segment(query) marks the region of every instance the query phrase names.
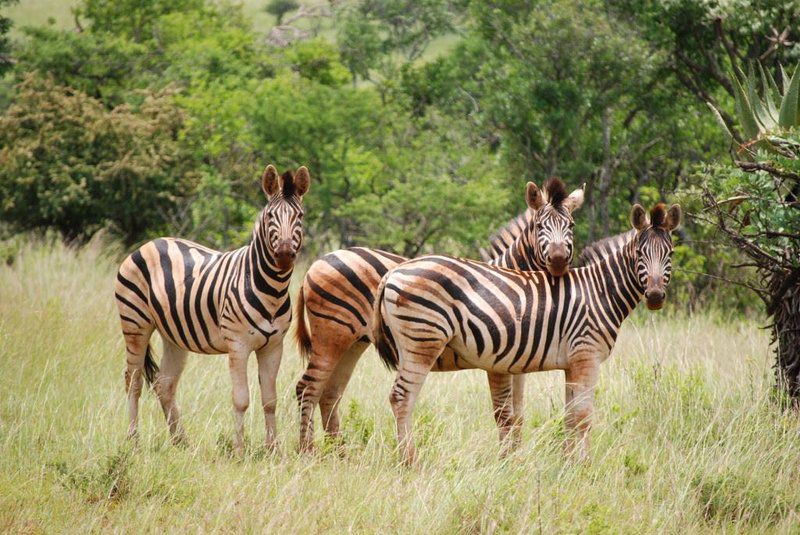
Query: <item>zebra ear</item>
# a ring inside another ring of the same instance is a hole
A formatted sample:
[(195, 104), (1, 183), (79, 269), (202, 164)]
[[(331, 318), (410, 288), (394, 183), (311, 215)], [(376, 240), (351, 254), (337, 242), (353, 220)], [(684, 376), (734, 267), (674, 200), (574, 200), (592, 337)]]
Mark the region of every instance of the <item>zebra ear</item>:
[(640, 231), (648, 227), (649, 223), (646, 212), (642, 206), (636, 203), (632, 208), (630, 217), (632, 226), (638, 231)]
[(536, 210), (540, 209), (543, 206), (544, 202), (542, 194), (536, 184), (532, 182), (528, 182), (526, 188), (526, 202), (529, 208)]
[(682, 210), (679, 204), (673, 204), (670, 208), (667, 213), (665, 224), (665, 229), (670, 232), (676, 229), (680, 226), (682, 218)]
[(308, 191), (310, 183), (310, 174), (305, 166), (300, 166), (297, 170), (294, 176), (295, 194), (300, 197), (304, 196)]
[(278, 173), (275, 167), (271, 164), (266, 167), (261, 179), (262, 190), (268, 199), (280, 191), (280, 182), (278, 179)]
[(563, 206), (571, 213), (575, 210), (581, 207), (584, 201), (584, 193), (586, 184), (584, 183), (581, 187), (573, 191), (563, 202)]

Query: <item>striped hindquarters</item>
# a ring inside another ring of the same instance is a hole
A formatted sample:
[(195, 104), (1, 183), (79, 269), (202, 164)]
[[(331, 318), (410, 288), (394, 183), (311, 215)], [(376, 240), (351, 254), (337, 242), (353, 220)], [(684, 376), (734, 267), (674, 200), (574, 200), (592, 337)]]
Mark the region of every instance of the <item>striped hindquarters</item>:
[(309, 325), (298, 326), (295, 337), (302, 352), (313, 341), (318, 339), (341, 340), (346, 349), (353, 340), (369, 339), (371, 335), (374, 297), (376, 289), (384, 273), (407, 259), (397, 255), (374, 249), (356, 247), (336, 251), (326, 255), (312, 264), (305, 276), (301, 290), (301, 299), (304, 304), (304, 318)]

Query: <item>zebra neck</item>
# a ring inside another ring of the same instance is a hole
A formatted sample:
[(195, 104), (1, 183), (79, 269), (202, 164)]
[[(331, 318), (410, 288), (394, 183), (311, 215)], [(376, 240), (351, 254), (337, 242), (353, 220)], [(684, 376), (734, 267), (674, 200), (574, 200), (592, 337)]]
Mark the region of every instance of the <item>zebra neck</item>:
[(518, 236), (509, 248), (500, 256), (492, 260), (490, 264), (501, 267), (526, 271), (543, 271), (547, 268), (538, 264), (528, 253), (532, 248), (528, 246), (527, 240), (524, 239), (524, 234)]
[(589, 293), (593, 301), (592, 305), (594, 309), (598, 311), (598, 318), (611, 332), (613, 338), (623, 322), (636, 307), (643, 297), (644, 290), (638, 280), (635, 259), (635, 241), (632, 239), (624, 246), (588, 267), (592, 284), (595, 290)]

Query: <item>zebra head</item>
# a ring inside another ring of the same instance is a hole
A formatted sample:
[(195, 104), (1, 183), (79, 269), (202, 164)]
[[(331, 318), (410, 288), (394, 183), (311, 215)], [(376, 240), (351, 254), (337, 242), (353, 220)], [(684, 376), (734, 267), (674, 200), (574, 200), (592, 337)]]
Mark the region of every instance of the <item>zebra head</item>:
[(557, 178), (551, 178), (544, 185), (541, 192), (533, 182), (527, 182), (526, 203), (535, 212), (526, 230), (528, 243), (533, 253), (534, 264), (545, 269), (554, 276), (563, 276), (568, 270), (573, 254), (573, 233), (574, 221), (571, 213), (583, 204), (584, 196), (584, 186), (567, 195), (563, 182)]
[(298, 252), (303, 242), (303, 214), (302, 199), (309, 189), (310, 177), (308, 170), (303, 166), (299, 167), (294, 174), (288, 169), (281, 177), (274, 166), (268, 165), (262, 176), (262, 188), (268, 200), (267, 204), (260, 217), (260, 225), (262, 229), (266, 229), (266, 243), (269, 251), (280, 271), (285, 271), (292, 268)]
[(671, 232), (677, 228), (680, 224), (682, 214), (680, 206), (674, 203), (667, 211), (664, 204), (659, 203), (652, 209), (648, 218), (644, 208), (637, 204), (632, 208), (631, 217), (631, 222), (637, 233), (635, 240), (635, 268), (639, 284), (643, 290), (648, 310), (658, 310), (662, 308), (665, 298), (665, 291), (670, 279), (672, 268), (671, 261), (674, 248), (671, 238)]

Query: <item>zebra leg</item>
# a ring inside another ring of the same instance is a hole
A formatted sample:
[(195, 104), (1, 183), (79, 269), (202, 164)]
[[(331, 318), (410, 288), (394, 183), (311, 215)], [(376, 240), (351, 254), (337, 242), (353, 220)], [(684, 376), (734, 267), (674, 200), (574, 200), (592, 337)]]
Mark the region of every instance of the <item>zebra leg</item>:
[(166, 339), (162, 336), (164, 352), (155, 384), (155, 390), (163, 410), (173, 444), (181, 444), (185, 442), (185, 433), (180, 421), (180, 413), (175, 399), (178, 383), (185, 366), (188, 352)]
[(525, 378), (525, 374), (518, 374), (513, 376), (512, 383), (512, 389), (513, 421), (512, 438), (515, 449), (521, 442), (524, 408), (524, 400)]
[(499, 433), (499, 439), (501, 447), (501, 458), (507, 456), (513, 449), (516, 445), (513, 441), (509, 442), (508, 437), (509, 433), (513, 430), (514, 422), (514, 417), (512, 401), (512, 376), (507, 374), (502, 374), (487, 372), (487, 374), (495, 418)]
[(338, 415), (338, 406), (344, 391), (351, 377), (356, 364), (368, 345), (358, 341), (346, 351), (328, 381), (320, 399), (320, 409), (322, 421), (326, 434), (329, 438), (336, 439), (340, 438), (340, 423)]
[(391, 391), (389, 399), (396, 421), (396, 428), (398, 447), (401, 451), (403, 463), (408, 466), (412, 465), (416, 459), (416, 451), (412, 433), (412, 421), (413, 409), (418, 395), (430, 370), (441, 352), (441, 349), (430, 354), (433, 356), (427, 361), (417, 362), (410, 361), (406, 356), (410, 354), (419, 355), (415, 352), (401, 352), (400, 359), (400, 367)]
[(123, 328), (126, 350), (125, 386), (128, 400), (128, 407), (129, 423), (127, 435), (131, 439), (136, 437), (138, 432), (138, 406), (144, 382), (144, 364), (150, 338), (154, 329), (150, 326), (144, 326), (128, 324), (123, 324)]
[(234, 452), (239, 457), (243, 456), (245, 447), (244, 438), (244, 417), (249, 405), (249, 393), (247, 379), (247, 361), (250, 353), (249, 349), (239, 348), (229, 353), (229, 367), (232, 383), (232, 397), (234, 412)]
[(277, 403), (277, 397), (276, 380), (282, 358), (283, 340), (273, 341), (270, 345), (256, 352), (262, 405), (265, 419), (265, 444), (268, 449), (273, 451), (277, 450), (277, 431), (275, 414)]
[(296, 386), (296, 395), (300, 412), (300, 425), (299, 452), (311, 452), (314, 448), (314, 426), (313, 417), (315, 409), (331, 376), (340, 364), (343, 357), (355, 341), (348, 332), (346, 336), (328, 332), (326, 337), (314, 338), (314, 346), (306, 369)]
[(599, 373), (599, 360), (590, 353), (582, 353), (569, 360), (569, 367), (565, 372), (565, 396), (566, 452), (568, 456), (580, 461), (587, 460), (589, 455), (589, 435), (593, 410), (594, 392)]

